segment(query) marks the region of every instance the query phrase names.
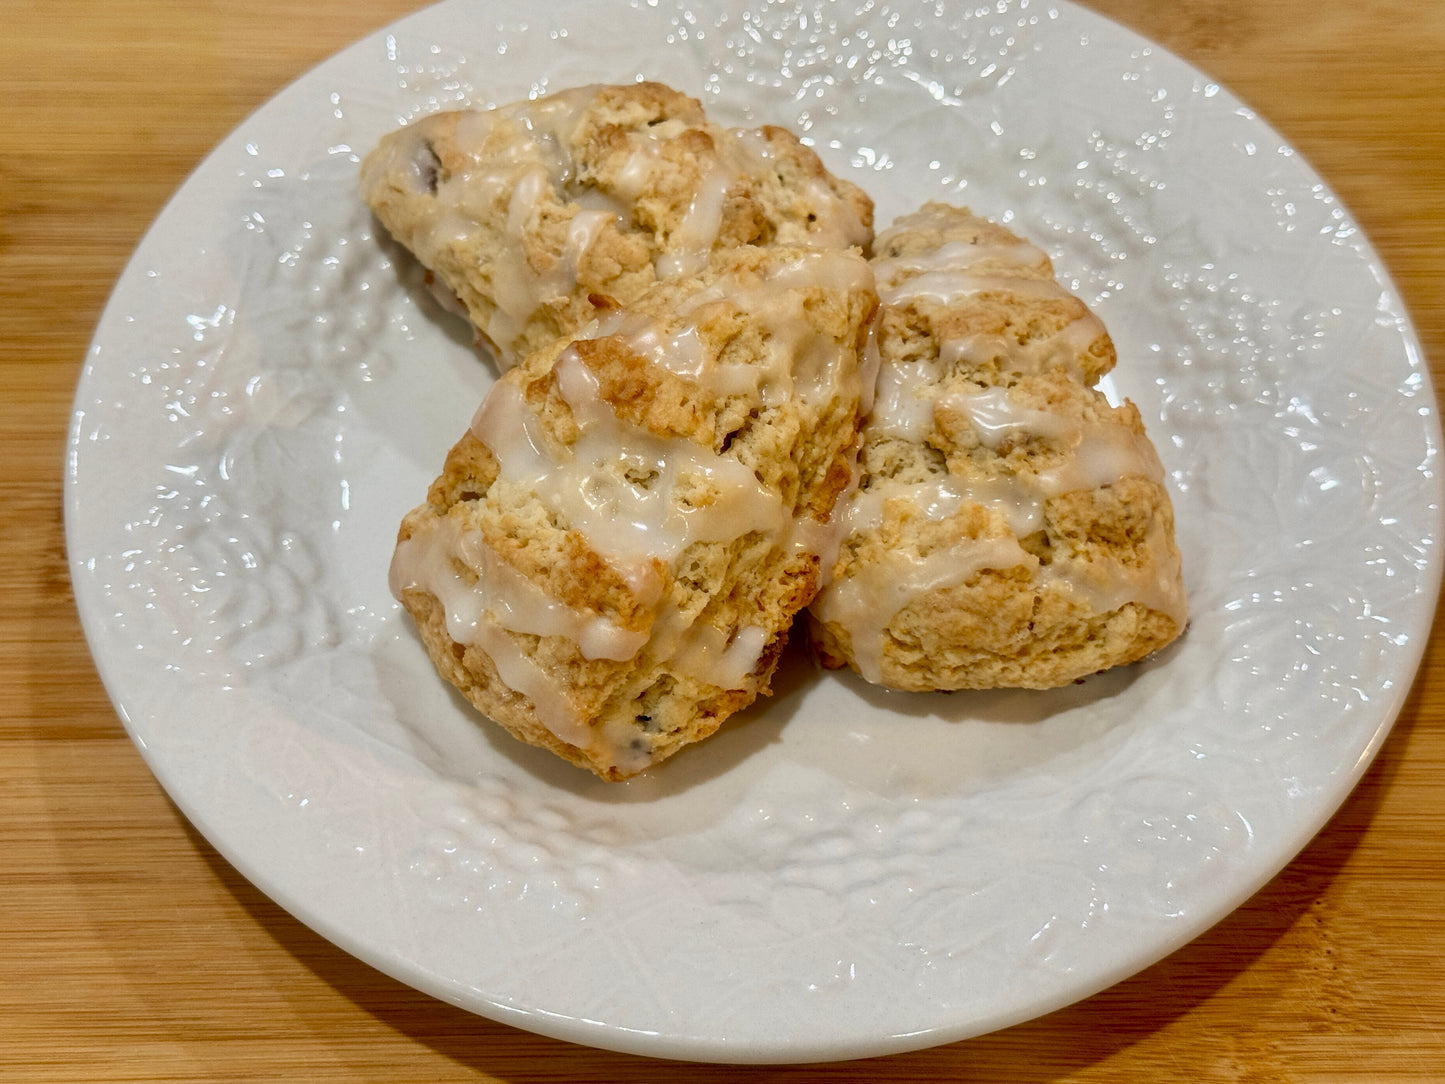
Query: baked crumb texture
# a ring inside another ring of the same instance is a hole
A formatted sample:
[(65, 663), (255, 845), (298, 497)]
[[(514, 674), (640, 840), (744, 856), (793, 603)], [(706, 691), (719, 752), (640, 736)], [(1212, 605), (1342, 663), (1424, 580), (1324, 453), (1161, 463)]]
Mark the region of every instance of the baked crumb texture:
[(881, 304), (870, 345), (880, 357), (876, 399), (864, 426), (856, 487), (839, 509), (845, 534), (831, 579), (809, 612), (815, 650), (828, 667), (850, 666), (871, 682), (909, 691), (1056, 686), (1147, 656), (1180, 635), (1187, 617), (1172, 511), (1160, 461), (1131, 402), (1114, 408), (1094, 385), (1115, 363), (1115, 349), (1101, 321), (1057, 283), (1046, 254), (1004, 228), (957, 208), (931, 203), (877, 236), (872, 263)]
[(850, 482), (863, 396), (873, 383), (862, 351), (877, 300), (867, 262), (854, 250), (775, 244), (714, 249), (704, 266), (657, 282), (628, 302), (595, 307), (584, 331), (555, 338), (521, 360), (494, 384), (421, 505), (402, 524), (391, 570), (391, 588), (413, 616), (435, 665), (479, 710), (520, 738), (615, 781), (629, 777), (716, 730), (723, 720), (766, 692), (793, 618), (815, 597), (822, 565), (836, 550), (834, 504)]
[(504, 729), (613, 781), (627, 778), (710, 733), (767, 690), (794, 617), (807, 607), (813, 644), (827, 667), (850, 666), (871, 682), (906, 690), (1057, 686), (1155, 652), (1182, 632), (1187, 611), (1163, 470), (1132, 403), (1113, 407), (1094, 385), (1116, 362), (1102, 323), (1058, 283), (1043, 251), (966, 210), (931, 203), (873, 239), (871, 201), (782, 128), (726, 129), (707, 120), (698, 101), (656, 83), (584, 87), (494, 109), (442, 112), (388, 134), (362, 165), (362, 194), (386, 229), (416, 256), (441, 302), (467, 318), (502, 370), (422, 504), (403, 519), (391, 571), (391, 589), (413, 616), (437, 669)]
[(872, 236), (872, 203), (860, 189), (827, 173), (815, 153), (782, 128), (726, 129), (708, 121), (698, 101), (658, 83), (585, 86), (493, 109), (443, 112), (418, 120), (386, 136), (362, 164), (362, 195), (386, 229), (428, 269), (442, 304), (466, 316), (503, 369), (591, 321), (599, 305), (628, 306), (659, 281), (698, 275), (715, 251), (741, 245), (868, 246)]

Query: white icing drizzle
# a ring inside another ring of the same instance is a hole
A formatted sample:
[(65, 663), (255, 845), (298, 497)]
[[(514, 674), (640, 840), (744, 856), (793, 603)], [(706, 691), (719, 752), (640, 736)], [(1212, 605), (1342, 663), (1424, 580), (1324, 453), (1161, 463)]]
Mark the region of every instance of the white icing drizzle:
[[(839, 364), (845, 353), (851, 355), (851, 344), (834, 343), (814, 334), (800, 308), (801, 291), (818, 288), (842, 294), (871, 291), (873, 284), (868, 264), (846, 251), (804, 248), (758, 277), (734, 278), (702, 290), (678, 304), (675, 316), (687, 322), (681, 329), (666, 333), (655, 320), (625, 310), (605, 315), (582, 333), (585, 338), (623, 337), (630, 351), (664, 370), (689, 378), (718, 395), (760, 394), (766, 406), (793, 400), (812, 407), (841, 396), (861, 402), (876, 379), (877, 354), (868, 352), (854, 364)], [(720, 364), (702, 346), (695, 323), (707, 307), (721, 300), (741, 310), (767, 330), (764, 358), (759, 362)]]
[(935, 406), (954, 407), (968, 417), (979, 440), (986, 447), (997, 450), (1007, 438), (1018, 435), (1040, 437), (1057, 444), (1078, 444), (1081, 433), (1081, 425), (1071, 419), (1046, 411), (1019, 407), (1010, 401), (1008, 388), (994, 387), (983, 391), (964, 394), (942, 395), (935, 400)]
[(620, 172), (615, 178), (612, 187), (618, 198), (631, 202), (639, 198), (644, 191), (648, 180), (660, 158), (661, 140), (650, 132), (645, 137), (636, 141)]
[[(483, 330), (492, 341), (500, 344), (513, 342), (542, 299), (542, 278), (533, 271), (521, 245), (506, 245), (498, 248), (492, 283), (492, 295), (497, 308)], [(520, 237), (533, 229), (540, 211), (540, 200), (549, 187), (549, 176), (541, 167), (532, 167), (525, 170), (512, 189), (508, 205), (507, 232), (511, 237)]]
[[(438, 266), (442, 252), (463, 248), (476, 233), (478, 223), (505, 210), (508, 241), (498, 246), (490, 281), (482, 284), (493, 308), (470, 314), (481, 333), (497, 347), (499, 365), (505, 369), (516, 363), (516, 342), (538, 310), (570, 296), (577, 286), (582, 259), (609, 225), (631, 226), (633, 206), (661, 167), (661, 148), (687, 126), (675, 119), (627, 133), (630, 150), (607, 190), (577, 182), (578, 164), (572, 159), (570, 135), (601, 88), (591, 85), (489, 110), (460, 111), (456, 116), (452, 150), (466, 162), (440, 183), (425, 121), (393, 135), (384, 154), (368, 162), (361, 181), (369, 199), (388, 176), (400, 175), (412, 192), (435, 196), (417, 203), (419, 219), (403, 240), (426, 266)], [(744, 191), (772, 170), (773, 149), (760, 129), (712, 129), (718, 155), (700, 178), (685, 214), (667, 239), (654, 267), (660, 279), (694, 276), (705, 267), (719, 239), (729, 193)], [(810, 180), (801, 196), (809, 214), (778, 222), (778, 241), (829, 246), (864, 245), (870, 234), (851, 205), (819, 178)], [(538, 234), (539, 216), (549, 200), (556, 200), (572, 216), (561, 253), (529, 257), (520, 239)]]
[[(920, 443), (933, 429), (933, 390), (941, 377), (941, 368), (937, 361), (917, 361), (905, 364), (880, 365), (876, 381), (875, 402), (867, 423), (873, 439), (886, 436), (898, 437)], [(872, 349), (877, 352), (876, 341)]]
[(881, 353), (874, 330), (877, 321), (870, 321), (869, 328), (861, 355), (859, 376), (862, 386), (860, 398), (860, 417), (867, 417), (874, 409), (882, 367)]
[(748, 313), (760, 314), (768, 332), (774, 370), (761, 388), (765, 405), (792, 398), (812, 409), (837, 398), (862, 402), (862, 377), (866, 371), (874, 379), (867, 356), (857, 365), (839, 365), (840, 349), (851, 354), (851, 344), (838, 345), (811, 334), (798, 309), (798, 291), (820, 287), (839, 294), (872, 290), (873, 281), (867, 264), (844, 250), (810, 249), (801, 251), (767, 275), (758, 287), (740, 293), (739, 302)]
[(1082, 376), (1084, 371), (1078, 359), (1098, 339), (1107, 333), (1102, 321), (1092, 313), (1086, 312), (1051, 335), (1023, 343), (999, 335), (983, 334), (941, 339), (940, 344), (940, 359), (952, 366), (963, 364), (980, 367), (995, 359), (1005, 359), (1010, 372), (1033, 374), (1045, 372), (1051, 369), (1066, 369)]
[[(756, 531), (781, 555), (832, 553), (840, 540), (840, 525), (797, 515), (739, 459), (682, 437), (661, 437), (620, 418), (574, 343), (564, 348), (552, 367), (558, 393), (569, 409), (577, 432), (569, 445), (552, 436), (529, 404), (518, 381), (504, 377), (491, 388), (470, 424), (473, 435), (491, 450), (499, 472), (492, 486), (501, 498), (544, 510), (557, 528), (581, 533), (589, 547), (624, 578), (645, 615), (643, 632), (562, 603), (490, 551), (477, 535), (452, 516), (398, 545), (391, 570), (394, 593), (413, 587), (435, 594), (446, 610), (448, 631), (455, 642), (479, 645), (492, 659), (504, 681), (533, 702), (538, 719), (563, 741), (635, 762), (637, 730), (629, 725), (612, 732), (580, 721), (564, 691), (522, 652), (513, 634), (571, 638), (584, 658), (626, 660), (641, 657), (722, 689), (747, 688), (775, 631), (759, 626), (720, 629), (674, 603), (657, 571), (660, 564), (675, 569), (688, 548), (699, 542), (730, 542)], [(634, 312), (611, 312), (583, 331), (583, 338), (616, 338), (642, 359), (718, 394), (774, 388), (781, 394), (812, 394), (824, 386), (862, 395), (852, 344), (833, 342), (811, 330), (803, 315), (804, 291), (811, 287), (869, 289), (868, 265), (856, 256), (819, 250), (805, 253), (766, 274), (745, 273), (698, 292), (665, 321)], [(769, 347), (748, 378), (716, 361), (692, 318), (723, 297), (758, 321)]]
[(920, 556), (901, 549), (890, 550), (867, 568), (867, 573), (835, 580), (821, 597), (815, 611), (824, 621), (833, 622), (848, 630), (853, 660), (861, 676), (873, 683), (882, 682), (882, 662), (888, 627), (896, 615), (911, 602), (931, 592), (957, 585), (986, 569), (1001, 569), (1023, 564), (1037, 567), (1037, 559), (1026, 553), (1012, 536), (967, 539)]
[[(696, 323), (686, 323), (681, 329), (668, 332), (652, 318), (627, 310), (618, 310), (603, 317), (587, 333), (588, 338), (602, 339), (615, 336), (624, 339), (632, 353), (659, 369), (690, 380), (722, 396), (756, 394), (761, 373), (758, 367), (742, 362), (721, 364), (703, 344)], [(721, 296), (717, 291), (706, 291), (704, 295), (692, 298), (680, 308), (680, 315), (691, 317), (705, 303)]]
[[(1045, 502), (1070, 492), (1101, 488), (1133, 475), (1162, 483), (1163, 470), (1152, 443), (1107, 414), (1092, 422), (1015, 403), (1005, 387), (946, 393), (944, 376), (964, 365), (1002, 358), (1009, 372), (1040, 372), (1053, 368), (1080, 369), (1077, 359), (1105, 330), (1098, 318), (1088, 312), (1049, 337), (1025, 344), (993, 334), (942, 341), (938, 358), (881, 365), (867, 432), (869, 442), (897, 438), (923, 445), (937, 432), (941, 411), (968, 421), (982, 446), (997, 451), (1009, 440), (1041, 440), (1054, 450), (1058, 464), (1042, 471), (999, 472), (971, 482), (947, 473), (924, 482), (905, 483), (875, 475), (851, 494), (844, 511), (847, 536), (864, 536), (882, 529), (887, 507), (898, 501), (923, 520), (942, 523), (970, 504), (982, 505), (995, 519), (982, 537), (961, 539), (922, 555), (905, 549), (873, 550), (842, 579), (832, 579), (814, 604), (815, 617), (847, 630), (853, 663), (868, 681), (880, 682), (888, 628), (901, 610), (929, 593), (960, 584), (984, 570), (1027, 566), (1038, 584), (1061, 586), (1104, 614), (1133, 601), (1184, 621), (1185, 605), (1162, 525), (1154, 522), (1147, 545), (1154, 558), (1144, 569), (1043, 566), (1017, 542), (1045, 526)], [(954, 307), (988, 292), (1014, 297), (1069, 298), (1057, 281), (1037, 275), (1049, 266), (1045, 252), (1029, 244), (980, 245), (950, 241), (927, 253), (872, 261), (883, 305), (899, 307), (923, 300)], [(945, 223), (942, 213), (928, 209), (898, 224), (910, 228)]]
[[(1043, 272), (1050, 267), (1048, 256), (1041, 248), (1024, 241), (1005, 244), (983, 244), (956, 240), (945, 242), (936, 248), (922, 253), (880, 258), (874, 261), (875, 273), (881, 280), (897, 280), (906, 276), (902, 273), (957, 272), (986, 263), (993, 263), (1036, 272)], [(1052, 281), (1042, 278), (1037, 281)]]
[(860, 292), (874, 289), (875, 281), (870, 265), (843, 249), (808, 248), (798, 250), (786, 261), (768, 271), (765, 281), (767, 290), (746, 292), (745, 299), (749, 306), (766, 303), (767, 295), (781, 291), (819, 288), (836, 293)]
[(565, 245), (560, 259), (553, 269), (543, 275), (539, 294), (546, 300), (563, 297), (574, 289), (578, 280), (581, 260), (607, 226), (617, 218), (612, 210), (598, 209), (584, 209), (577, 212), (569, 223)]
[(851, 204), (837, 195), (823, 178), (812, 178), (807, 185), (808, 200), (812, 204), (823, 209), (808, 225), (808, 243), (828, 248), (864, 247), (868, 244), (870, 231)]
[(678, 672), (723, 688), (740, 688), (746, 685), (770, 639), (768, 630), (758, 626), (745, 626), (732, 635), (711, 625), (694, 623), (680, 634), (670, 655), (672, 667)]
[[(896, 307), (924, 301), (947, 307), (986, 294), (1044, 300), (1072, 300), (1072, 295), (1047, 273), (1049, 266), (1047, 253), (1026, 241), (1009, 244), (974, 244), (964, 241), (949, 241), (928, 252), (873, 260), (881, 303)], [(1006, 358), (1011, 372), (1039, 373), (1058, 366), (1079, 372), (1078, 357), (1107, 332), (1100, 318), (1087, 310), (1053, 334), (1024, 343), (995, 334), (979, 334), (941, 340), (939, 358), (949, 366), (965, 363), (981, 365), (997, 358)]]
[[(683, 219), (667, 238), (668, 250), (655, 261), (658, 277), (666, 279), (698, 274), (706, 264), (719, 239), (728, 194), (771, 172), (776, 154), (762, 129), (732, 128), (718, 132), (714, 141), (717, 157), (698, 183)], [(833, 191), (824, 178), (811, 178), (805, 187), (803, 199), (810, 212), (794, 225), (785, 220), (778, 223), (780, 241), (841, 249), (868, 244), (870, 232), (851, 205)], [(639, 143), (623, 168), (622, 192), (638, 189), (658, 154), (656, 141)]]
[[(649, 638), (646, 631), (628, 630), (605, 617), (577, 610), (546, 594), (543, 588), (496, 554), (475, 532), (464, 531), (455, 517), (445, 517), (433, 530), (400, 543), (392, 563), (391, 586), (394, 595), (412, 587), (426, 590), (443, 603), (449, 635), (460, 644), (476, 643), (480, 628), (487, 622), (513, 632), (542, 636), (564, 636), (577, 642), (584, 658), (624, 661), (634, 657)], [(462, 566), (471, 571), (471, 578), (460, 573)]]
[(664, 279), (696, 275), (706, 266), (711, 252), (719, 237), (728, 192), (741, 174), (719, 160), (703, 177), (693, 195), (689, 209), (680, 224), (668, 237), (668, 250), (657, 258), (656, 267), (659, 277)]
[(734, 458), (717, 454), (684, 438), (663, 438), (622, 422), (599, 394), (598, 381), (571, 347), (556, 363), (557, 384), (582, 430), (567, 462), (525, 480), (528, 486), (573, 529), (582, 531), (597, 552), (619, 567), (658, 559), (672, 561), (693, 542), (730, 540), (753, 530), (776, 534), (787, 518), (778, 495), (761, 484), (751, 470)]
[[(394, 136), (389, 154), (368, 163), (361, 182), (368, 198), (389, 172), (400, 173), (418, 193), (434, 193), (434, 198), (417, 204), (421, 218), (405, 241), (425, 266), (437, 266), (439, 254), (475, 236), (477, 223), (495, 214), (500, 201), (505, 201), (507, 233), (514, 239), (533, 232), (547, 196), (575, 189), (576, 164), (568, 151), (570, 132), (596, 95), (597, 86), (585, 86), (529, 101), (518, 102), (488, 110), (469, 110), (456, 113), (452, 148), (466, 160), (444, 183), (436, 184), (436, 159), (429, 145), (426, 120)], [(489, 314), (471, 313), (479, 330), (498, 347), (503, 369), (515, 363), (511, 346), (539, 307), (569, 294), (576, 286), (579, 261), (607, 224), (617, 218), (616, 209), (605, 200), (582, 199), (569, 225), (563, 251), (551, 265), (534, 269), (519, 242), (500, 246), (488, 290), (496, 309)]]
[(984, 294), (1043, 299), (1053, 299), (1069, 296), (1054, 280), (1007, 275), (976, 275), (953, 270), (933, 270), (900, 280), (879, 279), (879, 296), (883, 304), (896, 307), (910, 302), (926, 300), (945, 307)]
[[(922, 557), (893, 549), (847, 577), (831, 583), (814, 605), (819, 617), (848, 629), (855, 664), (867, 681), (881, 681), (881, 662), (889, 625), (903, 607), (928, 592), (964, 582), (980, 570), (1028, 564), (1042, 582), (1063, 585), (1106, 613), (1134, 601), (1183, 620), (1183, 604), (1169, 561), (1152, 562), (1153, 573), (1111, 567), (1106, 571), (1071, 566), (1066, 574), (1051, 566), (1044, 568), (1016, 542), (1044, 526), (1044, 503), (1069, 492), (1097, 489), (1133, 475), (1162, 482), (1163, 469), (1149, 440), (1106, 418), (1091, 423), (1013, 404), (1002, 387), (967, 395), (941, 396), (929, 405), (949, 404), (966, 413), (983, 446), (997, 448), (1009, 437), (1037, 437), (1063, 452), (1059, 465), (1037, 473), (1002, 474), (971, 484), (952, 474), (918, 484), (879, 479), (855, 496), (846, 510), (849, 534), (873, 532), (882, 526), (886, 504), (898, 499), (910, 503), (922, 519), (938, 522), (954, 516), (966, 502), (980, 504), (1000, 514), (1010, 534), (962, 540)], [(1162, 555), (1165, 539), (1156, 524), (1151, 545)]]
[[(574, 611), (565, 613), (532, 584), (508, 567), (485, 546), (469, 542), (454, 519), (447, 517), (425, 534), (415, 535), (397, 545), (390, 568), (390, 588), (398, 599), (405, 590), (422, 590), (436, 597), (444, 612), (448, 635), (456, 642), (480, 647), (491, 659), (504, 683), (531, 699), (539, 720), (562, 740), (577, 744), (587, 741), (586, 726), (564, 694), (524, 652), (507, 630), (545, 635), (562, 625), (572, 628), (579, 637), (594, 620)], [(529, 604), (542, 601), (541, 610), (531, 610)]]

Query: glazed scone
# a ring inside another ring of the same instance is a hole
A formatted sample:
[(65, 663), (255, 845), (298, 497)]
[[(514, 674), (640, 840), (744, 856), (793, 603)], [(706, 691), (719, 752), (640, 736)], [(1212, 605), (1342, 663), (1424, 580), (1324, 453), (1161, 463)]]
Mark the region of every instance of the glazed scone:
[(856, 487), (839, 512), (847, 527), (832, 578), (810, 609), (810, 629), (818, 655), (828, 667), (851, 666), (868, 681), (907, 691), (1056, 686), (1139, 659), (1171, 642), (1185, 627), (1186, 604), (1171, 507), (1160, 461), (1131, 402), (1114, 408), (1093, 384), (1115, 364), (1115, 349), (1100, 320), (1056, 282), (1046, 254), (1003, 227), (956, 208), (931, 203), (878, 235), (873, 263), (881, 304), (873, 337), (880, 361), (876, 400), (864, 426)]
[(864, 370), (863, 347), (876, 299), (867, 262), (851, 250), (746, 246), (721, 252), (696, 276), (660, 284), (625, 308), (605, 310), (585, 330), (531, 354), (494, 384), (422, 505), (404, 517), (391, 569), (391, 589), (412, 615), (436, 667), (479, 709), (522, 740), (547, 748), (609, 780), (625, 779), (711, 732), (767, 689), (791, 623), (817, 592), (823, 554), (837, 547), (829, 514), (850, 479), (862, 397), (874, 374)]
[(585, 86), (488, 110), (449, 111), (427, 117), (387, 135), (362, 164), (362, 195), (386, 229), (427, 268), (443, 303), (464, 313), (504, 370), (533, 350), (581, 328), (593, 317), (595, 299), (628, 305), (659, 280), (697, 274), (715, 248), (737, 245), (804, 244), (826, 247), (866, 247), (872, 239), (872, 203), (860, 189), (829, 174), (814, 152), (782, 128), (726, 129), (708, 121), (699, 102), (659, 83)]

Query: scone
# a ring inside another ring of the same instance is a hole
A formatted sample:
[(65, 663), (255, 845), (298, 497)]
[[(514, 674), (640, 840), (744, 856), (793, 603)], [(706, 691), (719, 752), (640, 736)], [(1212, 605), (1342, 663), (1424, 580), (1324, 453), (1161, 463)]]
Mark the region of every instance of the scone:
[(850, 666), (869, 681), (904, 690), (1055, 687), (1150, 654), (1180, 635), (1187, 617), (1172, 511), (1160, 461), (1131, 402), (1114, 408), (1093, 384), (1115, 364), (1115, 347), (1099, 319), (1056, 282), (1046, 254), (1002, 227), (957, 208), (932, 203), (878, 235), (873, 263), (881, 305), (873, 335), (880, 362), (876, 400), (865, 422), (856, 488), (840, 510), (847, 527), (832, 577), (810, 610), (811, 637), (825, 666)]
[(866, 247), (872, 236), (872, 203), (861, 190), (827, 172), (815, 153), (782, 128), (725, 129), (708, 121), (699, 102), (659, 83), (586, 86), (494, 109), (442, 112), (388, 134), (362, 164), (362, 195), (387, 230), (427, 268), (443, 303), (465, 314), (504, 370), (532, 351), (581, 328), (593, 317), (596, 301), (628, 305), (659, 280), (694, 275), (706, 265), (713, 249), (735, 245), (807, 244), (823, 247)]
[(725, 249), (697, 275), (658, 285), (626, 307), (604, 310), (582, 331), (531, 354), (494, 384), (422, 505), (404, 517), (391, 570), (392, 591), (414, 617), (434, 663), (476, 707), (522, 740), (547, 748), (609, 780), (625, 779), (714, 731), (724, 719), (766, 692), (793, 618), (817, 593), (823, 554), (835, 546), (829, 514), (850, 480), (863, 392), (871, 383), (862, 352), (876, 300), (867, 261), (849, 250), (775, 246)]

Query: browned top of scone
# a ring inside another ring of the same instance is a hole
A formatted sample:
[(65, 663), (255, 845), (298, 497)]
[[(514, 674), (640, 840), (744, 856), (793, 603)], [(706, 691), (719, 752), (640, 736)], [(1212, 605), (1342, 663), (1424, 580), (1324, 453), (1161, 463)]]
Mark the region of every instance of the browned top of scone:
[(362, 165), (363, 195), (387, 229), (451, 290), (504, 367), (591, 319), (597, 300), (626, 305), (659, 280), (698, 273), (714, 249), (738, 245), (804, 244), (825, 247), (866, 246), (871, 239), (872, 203), (860, 189), (829, 174), (814, 152), (782, 128), (726, 129), (708, 121), (699, 101), (656, 82), (582, 87), (489, 110), (450, 111), (426, 117), (386, 136)]
[(392, 586), (418, 618), (434, 657), (479, 707), (512, 730), (610, 777), (628, 774), (704, 734), (764, 690), (790, 619), (815, 595), (830, 509), (847, 482), (863, 391), (861, 350), (876, 299), (865, 260), (848, 251), (778, 246), (720, 250), (698, 275), (662, 283), (626, 308), (604, 308), (586, 328), (528, 356), (495, 384), (422, 505), (402, 523)]
[(873, 264), (883, 302), (879, 332), (900, 359), (929, 360), (947, 345), (957, 356), (950, 359), (954, 367), (976, 381), (1001, 385), (1024, 373), (1064, 367), (1086, 385), (1094, 385), (1116, 362), (1115, 348), (1105, 326), (1080, 300), (1057, 283), (1048, 254), (1003, 226), (959, 208), (933, 202), (898, 220), (875, 239)]
[(1100, 320), (1056, 282), (1047, 255), (1008, 230), (961, 209), (933, 203), (879, 234), (873, 264), (882, 303), (874, 338), (880, 361), (876, 400), (864, 427), (857, 486), (845, 511), (849, 526), (831, 584), (813, 607), (821, 653), (832, 664), (850, 664), (871, 680), (910, 689), (1054, 686), (1140, 656), (1170, 640), (1183, 628), (1185, 606), (1172, 515), (1159, 460), (1132, 403), (1114, 406), (1091, 384), (1115, 363), (1114, 346)]

